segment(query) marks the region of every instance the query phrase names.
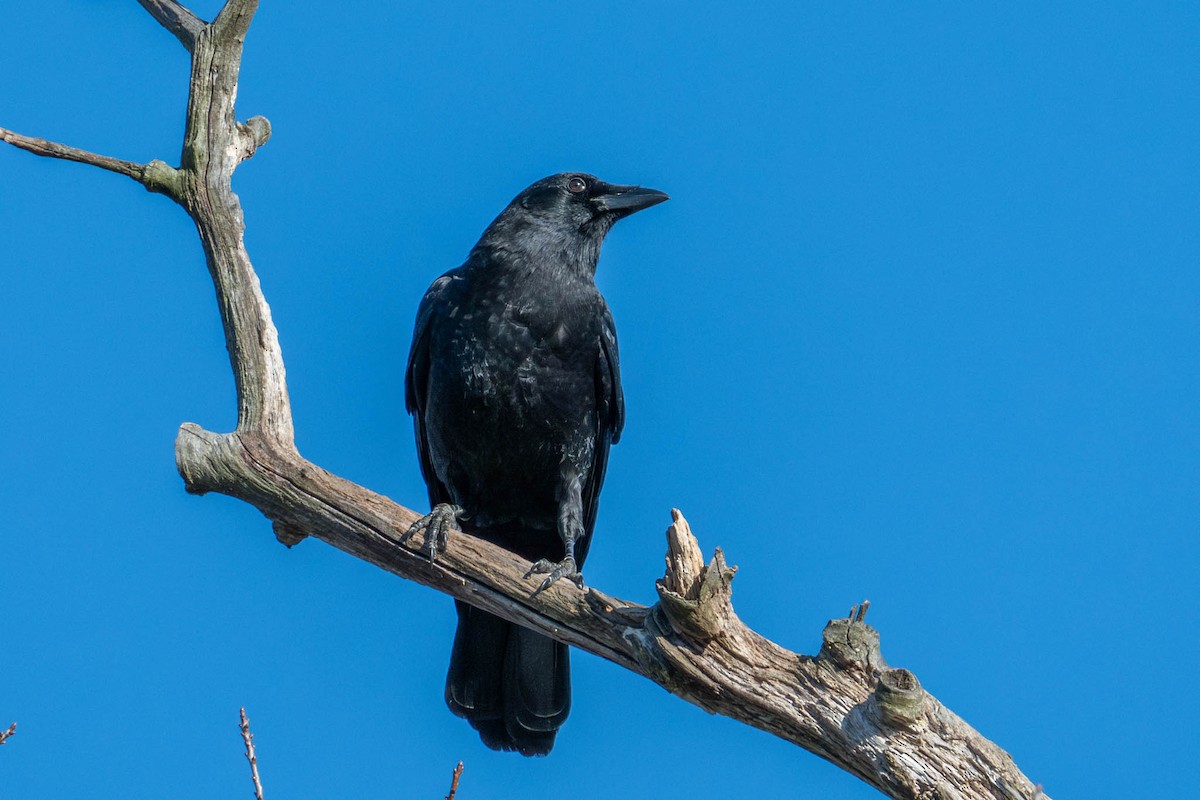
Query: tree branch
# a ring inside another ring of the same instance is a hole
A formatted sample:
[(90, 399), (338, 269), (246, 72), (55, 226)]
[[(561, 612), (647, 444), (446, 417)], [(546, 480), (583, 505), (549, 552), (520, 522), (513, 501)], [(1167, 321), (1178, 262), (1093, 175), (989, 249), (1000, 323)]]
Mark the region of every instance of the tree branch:
[(243, 40), (258, 6), (258, 0), (227, 0), (226, 4), (219, 13), (213, 23), (212, 28), (216, 31), (216, 35), (227, 40)]
[[(667, 570), (657, 586), (660, 602), (649, 608), (561, 582), (535, 597), (522, 559), (483, 540), (457, 532), (435, 564), (397, 540), (419, 514), (309, 463), (296, 452), (282, 355), (270, 312), (244, 246), (242, 208), (231, 187), (233, 171), (269, 137), (269, 124), (260, 117), (238, 125), (234, 113), (240, 57), (257, 0), (229, 0), (212, 24), (198, 28), (192, 37), (192, 72), (182, 161), (173, 195), (195, 222), (215, 286), (237, 388), (239, 424), (231, 434), (217, 434), (186, 422), (176, 438), (176, 463), (190, 493), (220, 492), (253, 504), (272, 520), (277, 538), (290, 546), (310, 535), (397, 575), (431, 587), (504, 618), (600, 656), (644, 676), (698, 707), (750, 724), (818, 754), (894, 798), (916, 800), (1030, 799), (1037, 791), (1007, 755), (933, 698), (908, 671), (889, 668), (880, 653), (878, 633), (864, 622), (866, 603), (825, 627), (822, 650), (815, 656), (799, 655), (770, 642), (741, 623), (731, 604), (732, 569), (719, 549), (707, 565), (683, 516), (676, 510), (668, 533)], [(175, 2), (141, 2), (176, 36), (194, 27)]]
[(184, 6), (172, 0), (137, 0), (162, 26), (175, 35), (189, 52), (193, 51), (196, 38), (205, 25), (203, 21)]
[(244, 38), (257, 4), (256, 0), (230, 0), (218, 15), (215, 22), (199, 31), (194, 46), (181, 171), (184, 175), (181, 201), (196, 225), (215, 287), (235, 380), (238, 400), (238, 430), (253, 430), (267, 434), (286, 447), (293, 447), (294, 437), (282, 355), (270, 312), (244, 246), (244, 219), (240, 203), (231, 188), (231, 177), (237, 166), (270, 138), (270, 124), (264, 117), (256, 117), (243, 124), (237, 124), (234, 107)]
[(18, 148), (40, 156), (62, 159), (91, 165), (129, 177), (145, 186), (150, 191), (162, 193), (175, 198), (178, 194), (178, 172), (162, 161), (154, 160), (145, 165), (93, 153), (80, 149), (39, 138), (25, 136), (0, 127), (0, 139)]

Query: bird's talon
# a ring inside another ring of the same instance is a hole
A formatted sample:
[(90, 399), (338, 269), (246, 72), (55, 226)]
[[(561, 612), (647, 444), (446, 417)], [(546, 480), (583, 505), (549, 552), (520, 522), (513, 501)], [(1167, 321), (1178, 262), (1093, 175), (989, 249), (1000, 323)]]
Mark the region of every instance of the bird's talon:
[(431, 563), (436, 560), (437, 553), (446, 549), (449, 539), (449, 530), (459, 519), (464, 510), (459, 506), (447, 503), (439, 503), (429, 513), (413, 523), (399, 539), (399, 543), (405, 543), (418, 532), (425, 531), (425, 538), (421, 551)]
[(405, 533), (400, 536), (399, 541), (401, 543), (405, 543), (413, 536), (425, 527), (427, 524), (428, 517), (423, 517), (409, 526)]
[(573, 557), (569, 556), (561, 562), (555, 563), (543, 558), (532, 564), (525, 576), (526, 580), (535, 575), (547, 575), (533, 592), (535, 597), (562, 578), (566, 578), (582, 590), (583, 586), (582, 575), (577, 568)]

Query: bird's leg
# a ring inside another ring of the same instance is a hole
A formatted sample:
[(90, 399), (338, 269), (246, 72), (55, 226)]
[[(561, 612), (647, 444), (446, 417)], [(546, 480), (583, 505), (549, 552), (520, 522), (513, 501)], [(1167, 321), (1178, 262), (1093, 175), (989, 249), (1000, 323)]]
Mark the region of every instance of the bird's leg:
[(558, 530), (565, 549), (565, 558), (557, 563), (544, 559), (535, 562), (526, 574), (525, 579), (539, 574), (546, 576), (532, 594), (536, 596), (561, 578), (566, 578), (572, 582), (580, 589), (584, 588), (582, 575), (577, 568), (574, 556), (575, 543), (584, 534), (581, 483), (578, 475), (573, 471), (564, 475), (564, 483), (560, 492), (558, 522)]
[(412, 524), (399, 540), (402, 545), (420, 531), (425, 530), (424, 544), (422, 550), (432, 563), (440, 550), (445, 550), (448, 543), (449, 531), (460, 520), (466, 518), (465, 510), (460, 506), (448, 503), (439, 503), (427, 514)]

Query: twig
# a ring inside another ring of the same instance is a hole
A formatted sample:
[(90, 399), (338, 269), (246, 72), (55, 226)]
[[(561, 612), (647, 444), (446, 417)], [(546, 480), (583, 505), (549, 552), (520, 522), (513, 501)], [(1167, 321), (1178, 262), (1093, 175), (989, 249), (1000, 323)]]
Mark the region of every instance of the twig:
[(83, 163), (124, 175), (142, 184), (147, 190), (164, 194), (174, 199), (178, 197), (178, 171), (158, 159), (142, 164), (93, 153), (88, 151), (36, 137), (31, 137), (0, 127), (0, 140), (36, 155)]
[(452, 775), (452, 780), (449, 793), (444, 800), (454, 800), (457, 790), (460, 777), (464, 767), (463, 761), (460, 761), (454, 769)]
[(864, 600), (861, 604), (855, 605), (851, 609), (848, 619), (852, 622), (864, 623), (866, 614), (870, 606), (870, 600)]
[(37, 155), (69, 160), (92, 165), (127, 176), (141, 182), (145, 167), (140, 164), (97, 154), (35, 137), (28, 137), (0, 127), (0, 139), (22, 149)]
[(245, 754), (250, 764), (252, 778), (255, 789), (256, 800), (263, 800), (263, 791), (257, 766), (257, 762), (253, 739), (253, 735), (250, 731), (250, 724), (244, 706), (240, 711), (240, 729), (246, 748)]
[(446, 800), (454, 800), (457, 791), (459, 780), (464, 768), (464, 764), (461, 760), (453, 770), (452, 776), (452, 780), (449, 792), (445, 799)]
[[(0, 745), (5, 744), (9, 738), (16, 732), (17, 727), (17, 723), (13, 722), (8, 728), (8, 729), (0, 733)], [(456, 769), (455, 782), (457, 784), (457, 771)], [(461, 770), (461, 761), (459, 765), (459, 770)]]

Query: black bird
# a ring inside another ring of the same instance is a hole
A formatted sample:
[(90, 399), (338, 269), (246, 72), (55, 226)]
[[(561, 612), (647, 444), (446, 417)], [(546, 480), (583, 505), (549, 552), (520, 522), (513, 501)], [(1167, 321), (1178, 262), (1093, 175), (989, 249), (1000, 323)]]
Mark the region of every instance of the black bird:
[[(608, 306), (593, 281), (602, 241), (617, 220), (669, 198), (658, 190), (608, 184), (588, 174), (566, 173), (543, 178), (519, 194), (487, 228), (463, 265), (444, 274), (430, 286), (419, 307), (406, 374), (406, 407), (414, 417), (418, 456), (433, 510), (410, 528), (404, 539), (424, 529), (424, 552), (433, 560), (455, 523), (534, 562), (526, 576), (545, 575), (535, 593), (564, 577), (582, 587), (581, 570), (589, 548), (610, 445), (618, 440), (625, 420), (615, 328)], [(531, 755), (547, 755), (571, 707), (569, 653), (565, 645), (456, 601), (458, 621), (444, 695), (452, 712), (467, 719), (488, 747)]]

